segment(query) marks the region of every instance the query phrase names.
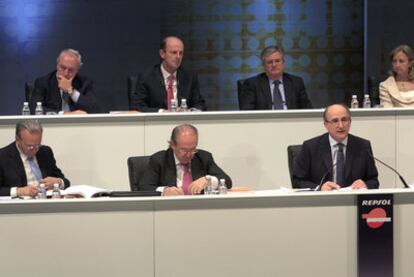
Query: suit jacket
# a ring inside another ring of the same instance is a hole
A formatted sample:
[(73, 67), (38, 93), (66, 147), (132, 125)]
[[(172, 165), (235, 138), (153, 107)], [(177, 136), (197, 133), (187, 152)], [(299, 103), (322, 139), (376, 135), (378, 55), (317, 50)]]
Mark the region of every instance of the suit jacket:
[[(30, 104), (31, 112), (33, 115), (36, 106), (36, 102), (42, 102), (45, 112), (51, 111), (58, 112), (62, 110), (62, 101), (56, 75), (56, 70), (44, 76), (36, 79), (34, 83), (34, 89)], [(80, 75), (76, 75), (72, 82), (73, 88), (80, 92), (80, 96), (76, 104), (70, 98), (69, 105), (71, 111), (76, 110), (82, 110), (88, 113), (99, 113), (101, 110), (94, 93), (93, 84), (91, 80)]]
[[(10, 196), (10, 187), (22, 187), (27, 185), (27, 179), (23, 163), (15, 142), (14, 142), (0, 150), (0, 195), (5, 196)], [(66, 179), (62, 171), (58, 168), (51, 148), (47, 146), (41, 145), (36, 155), (37, 160), (43, 177), (55, 177), (63, 179), (65, 184), (65, 188), (70, 185), (70, 181)]]
[(394, 76), (389, 76), (385, 81), (381, 82), (379, 86), (381, 103), (385, 108), (400, 107), (414, 107), (414, 98), (405, 98), (401, 95), (405, 92), (400, 92), (396, 82)]
[[(148, 167), (143, 177), (140, 182), (139, 190), (155, 190), (159, 186), (176, 186), (176, 166), (173, 151), (170, 147), (169, 149), (157, 152), (150, 157)], [(206, 175), (216, 176), (219, 180), (222, 178), (226, 180), (226, 184), (228, 188), (232, 188), (232, 180), (215, 162), (211, 153), (203, 150), (199, 150), (194, 156), (191, 162), (191, 172), (193, 180), (195, 180)]]
[[(301, 151), (296, 158), (295, 163), (293, 179), (293, 188), (315, 188), (321, 183), (332, 180), (333, 175), (332, 170), (333, 166), (331, 150), (328, 133), (308, 140), (303, 143)], [(360, 179), (366, 183), (367, 187), (371, 189), (379, 187), (378, 174), (373, 157), (370, 141), (348, 134), (348, 143), (346, 148), (345, 165), (345, 178), (346, 186), (350, 186), (355, 180)]]
[[(240, 101), (240, 110), (261, 110), (272, 109), (272, 91), (271, 93), (268, 77), (264, 72), (258, 75), (244, 80), (243, 88), (239, 97)], [(312, 105), (307, 95), (303, 80), (299, 77), (288, 73), (284, 73), (282, 78), (284, 89), (286, 102), (288, 109), (311, 109)]]
[[(168, 109), (167, 97), (167, 93), (163, 76), (160, 68), (161, 64), (159, 64), (148, 69), (139, 75), (135, 92), (132, 96), (130, 108), (145, 112), (158, 112), (159, 109)], [(200, 92), (197, 75), (180, 67), (177, 71), (177, 98), (180, 106), (181, 102), (184, 97), (187, 101), (188, 108), (196, 108), (200, 110), (206, 110), (205, 102)]]

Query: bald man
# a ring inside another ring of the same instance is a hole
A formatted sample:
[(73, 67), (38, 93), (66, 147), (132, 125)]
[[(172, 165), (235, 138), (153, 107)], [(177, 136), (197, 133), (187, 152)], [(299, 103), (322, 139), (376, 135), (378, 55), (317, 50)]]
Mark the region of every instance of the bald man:
[[(326, 108), (323, 115), (324, 125), (327, 131), (327, 133), (304, 142), (301, 150), (296, 159), (293, 178), (294, 188), (317, 188), (323, 190), (335, 190), (344, 187), (349, 187), (352, 189), (374, 189), (379, 187), (378, 174), (373, 157), (371, 145), (369, 141), (359, 137), (349, 134), (352, 120), (349, 108), (341, 104), (335, 104)], [(343, 163), (343, 167), (339, 166)]]
[(136, 91), (132, 97), (130, 108), (132, 110), (137, 110), (143, 112), (165, 112), (170, 110), (171, 99), (175, 100), (179, 108), (182, 99), (186, 99), (189, 110), (206, 110), (205, 102), (200, 92), (199, 84), (197, 75), (193, 72), (188, 71), (181, 66), (184, 53), (184, 45), (181, 39), (177, 37), (171, 36), (165, 38), (162, 42), (160, 48), (159, 53), (162, 60), (161, 64), (156, 65), (148, 69), (139, 75)]

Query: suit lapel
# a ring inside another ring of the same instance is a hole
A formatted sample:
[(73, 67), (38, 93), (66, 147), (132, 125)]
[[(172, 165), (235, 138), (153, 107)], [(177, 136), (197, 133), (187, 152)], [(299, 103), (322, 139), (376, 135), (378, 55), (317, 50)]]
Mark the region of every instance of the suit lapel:
[(8, 163), (11, 165), (10, 168), (15, 171), (16, 175), (19, 176), (19, 179), (22, 180), (21, 184), (25, 185), (27, 184), (27, 180), (25, 171), (22, 159), (21, 160), (20, 154), (18, 150), (16, 144), (12, 145), (9, 154)]
[(353, 139), (352, 135), (348, 135), (348, 141), (346, 149), (345, 164), (345, 180), (347, 180), (351, 173), (351, 169), (355, 155), (353, 145)]
[(272, 109), (272, 93), (270, 89), (269, 80), (265, 74), (262, 74), (260, 80), (260, 84), (261, 90), (264, 95), (265, 102), (267, 106), (266, 108), (268, 109)]
[(205, 175), (205, 171), (202, 164), (200, 159), (197, 153), (195, 154), (196, 156), (192, 159), (191, 164), (191, 172), (193, 180), (195, 180)]
[(177, 176), (176, 171), (176, 167), (175, 160), (173, 152), (171, 148), (170, 147), (167, 151), (166, 157), (165, 170), (164, 185), (176, 185)]
[(52, 76), (51, 82), (51, 86), (50, 91), (52, 91), (53, 92), (50, 97), (52, 98), (52, 103), (57, 103), (57, 106), (58, 110), (62, 110), (62, 100), (59, 87), (58, 86), (57, 78), (56, 73)]
[(156, 69), (156, 83), (159, 84), (160, 84), (161, 89), (159, 90), (155, 90), (157, 91), (161, 94), (159, 94), (159, 99), (162, 99), (162, 101), (165, 107), (168, 107), (168, 103), (166, 86), (164, 78), (161, 71), (161, 65), (162, 67), (161, 63)]

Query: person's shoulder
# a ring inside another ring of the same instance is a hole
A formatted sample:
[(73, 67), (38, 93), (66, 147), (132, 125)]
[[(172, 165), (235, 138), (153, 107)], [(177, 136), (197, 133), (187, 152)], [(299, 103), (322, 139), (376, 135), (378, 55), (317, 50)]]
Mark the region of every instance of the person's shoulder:
[(35, 79), (35, 83), (49, 82), (52, 78), (56, 76), (56, 70), (55, 70), (51, 72), (50, 72), (45, 75), (38, 77)]
[(201, 158), (207, 158), (212, 157), (212, 153), (208, 151), (201, 149), (197, 149), (197, 151), (196, 155), (200, 157)]
[(249, 77), (245, 79), (244, 79), (243, 83), (246, 84), (257, 84), (264, 80), (268, 80), (266, 75), (263, 71), (262, 73)]
[(364, 138), (350, 134), (348, 136), (349, 141), (353, 141), (351, 142), (357, 144), (364, 146), (368, 146), (370, 145), (370, 141)]
[(391, 75), (386, 78), (388, 79), (386, 79), (380, 83), (380, 87), (381, 85), (385, 86), (389, 86), (395, 84), (395, 80), (394, 76)]
[(303, 78), (297, 75), (292, 74), (290, 73), (284, 72), (283, 75), (283, 79), (286, 79), (294, 81), (298, 81), (303, 82)]
[(91, 81), (91, 78), (87, 76), (81, 74), (77, 74), (75, 77), (75, 79), (76, 79), (81, 82), (83, 83), (89, 81)]
[(328, 140), (328, 134), (326, 133), (321, 135), (320, 135), (309, 139), (304, 141), (303, 144), (304, 146), (308, 146), (313, 147), (311, 146), (317, 145), (321, 143), (325, 140)]
[(159, 160), (163, 159), (164, 158), (168, 155), (169, 150), (161, 150), (157, 152), (156, 152), (150, 156), (150, 159)]
[(153, 65), (149, 67), (147, 67), (143, 70), (141, 71), (139, 75), (147, 77), (147, 76), (151, 76), (154, 75), (154, 74), (159, 72), (161, 74), (160, 64), (155, 64), (157, 65)]

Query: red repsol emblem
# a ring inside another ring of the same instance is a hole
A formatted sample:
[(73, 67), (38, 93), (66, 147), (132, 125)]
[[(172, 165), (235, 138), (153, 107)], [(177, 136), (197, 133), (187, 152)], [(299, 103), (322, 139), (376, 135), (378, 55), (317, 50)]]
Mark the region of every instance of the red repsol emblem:
[(366, 214), (362, 214), (362, 219), (366, 219), (367, 224), (369, 228), (375, 229), (380, 228), (384, 223), (385, 222), (391, 222), (391, 218), (389, 217), (387, 217), (386, 212), (384, 209), (380, 208), (375, 208), (370, 211), (370, 212)]

